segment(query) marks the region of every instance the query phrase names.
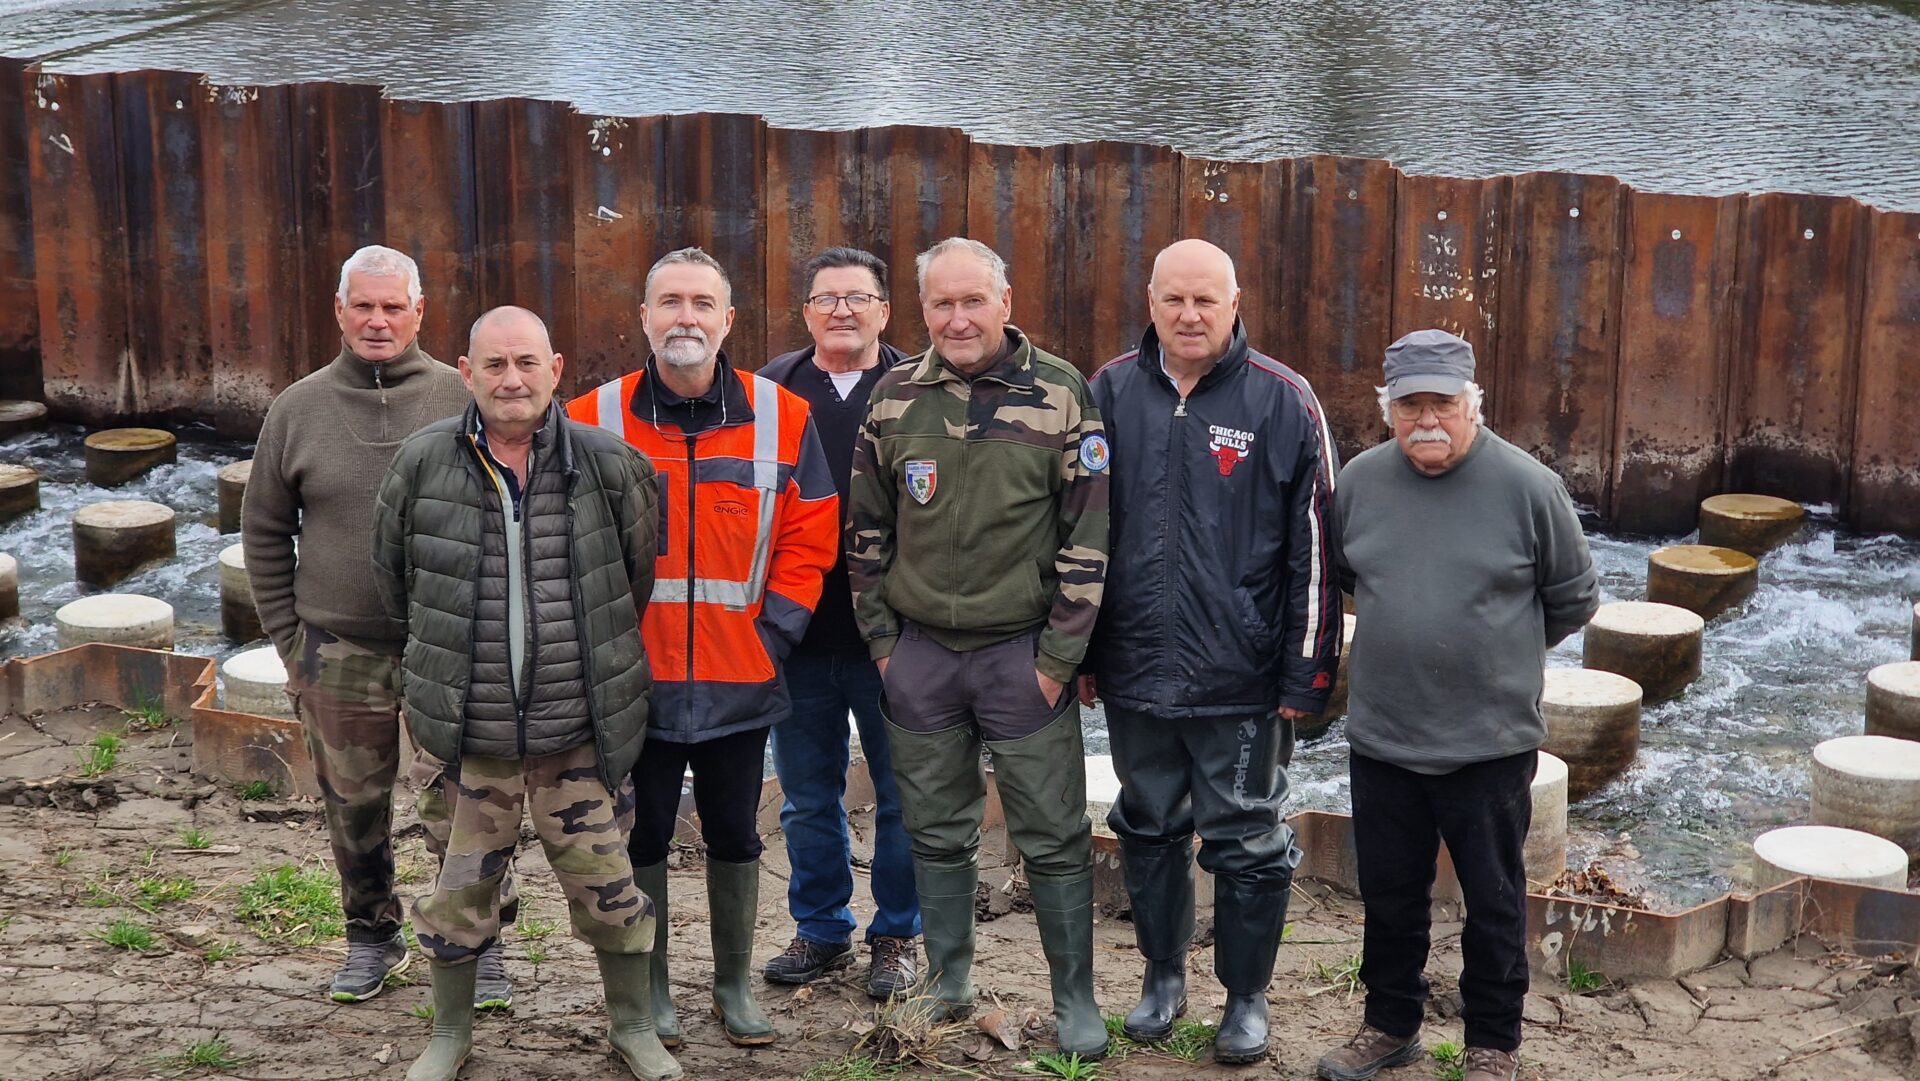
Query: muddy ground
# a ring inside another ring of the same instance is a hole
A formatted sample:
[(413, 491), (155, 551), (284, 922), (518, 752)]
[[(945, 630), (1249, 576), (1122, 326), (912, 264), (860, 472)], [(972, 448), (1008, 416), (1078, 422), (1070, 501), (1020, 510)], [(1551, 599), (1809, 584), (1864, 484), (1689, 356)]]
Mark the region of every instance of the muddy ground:
[[(278, 865), (326, 869), (325, 835), (314, 804), (241, 797), (189, 775), (185, 728), (127, 734), (110, 770), (83, 778), (79, 758), (100, 731), (124, 731), (127, 717), (105, 707), (0, 721), (0, 1077), (12, 1081), (193, 1076), (316, 1079), (399, 1078), (427, 1037), (425, 960), (373, 1002), (336, 1006), (321, 994), (343, 948), (337, 937), (306, 946), (262, 936), (237, 916), (243, 886)], [(1523, 1078), (1920, 1080), (1920, 974), (1896, 964), (1836, 954), (1807, 939), (1749, 964), (1732, 960), (1681, 979), (1608, 983), (1582, 994), (1542, 977), (1527, 1001)], [(704, 1012), (709, 962), (699, 853), (685, 851), (672, 881), (674, 982), (688, 1039), (678, 1056), (692, 1079), (734, 1075), (849, 1080), (876, 1075), (834, 1065), (862, 1052), (855, 1044), (893, 1032), (862, 993), (865, 964), (801, 992), (767, 986), (760, 993), (782, 1037), (771, 1049), (732, 1049)], [(513, 1011), (482, 1018), (465, 1079), (613, 1078), (591, 951), (565, 935), (566, 909), (530, 836), (517, 865), (530, 906), (522, 925), (547, 936), (508, 933), (509, 959), (519, 993)], [(1109, 1078), (1310, 1077), (1316, 1056), (1357, 1027), (1361, 1005), (1337, 970), (1359, 947), (1359, 905), (1312, 883), (1296, 890), (1290, 943), (1283, 948), (1272, 996), (1276, 1053), (1264, 1063), (1232, 1069), (1136, 1047), (1100, 1067)], [(1006, 911), (981, 925), (977, 979), (987, 1017), (997, 1002), (1015, 1053), (968, 1025), (928, 1034), (906, 1025), (947, 1068), (914, 1067), (909, 1074), (1017, 1078), (1048, 1037), (1046, 972), (1031, 918), (1002, 896), (989, 907)], [(1096, 925), (1098, 997), (1109, 1014), (1131, 1006), (1140, 968), (1128, 923), (1109, 915)], [(1437, 926), (1428, 1043), (1457, 1038), (1458, 925)], [(785, 859), (777, 836), (768, 837), (759, 937), (762, 957), (781, 950), (792, 932), (784, 907)], [(408, 894), (424, 890), (431, 869), (416, 826), (403, 809), (398, 859)], [(1193, 1017), (1216, 1018), (1224, 994), (1212, 977), (1210, 946), (1192, 955)], [(153, 933), (145, 949), (110, 946), (101, 936), (121, 919)], [(177, 1056), (216, 1038), (227, 1042), (220, 1067), (190, 1067)], [(1441, 1076), (1431, 1059), (1380, 1076), (1391, 1081)]]

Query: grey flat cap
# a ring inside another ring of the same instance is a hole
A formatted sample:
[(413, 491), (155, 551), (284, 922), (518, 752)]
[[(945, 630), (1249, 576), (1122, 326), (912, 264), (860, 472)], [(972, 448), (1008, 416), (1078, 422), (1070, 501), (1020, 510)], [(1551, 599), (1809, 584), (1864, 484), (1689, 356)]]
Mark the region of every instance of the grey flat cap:
[(1471, 344), (1458, 336), (1438, 329), (1426, 329), (1409, 333), (1391, 344), (1386, 351), (1383, 368), (1389, 400), (1417, 393), (1436, 393), (1451, 396), (1460, 394), (1475, 374), (1475, 360)]

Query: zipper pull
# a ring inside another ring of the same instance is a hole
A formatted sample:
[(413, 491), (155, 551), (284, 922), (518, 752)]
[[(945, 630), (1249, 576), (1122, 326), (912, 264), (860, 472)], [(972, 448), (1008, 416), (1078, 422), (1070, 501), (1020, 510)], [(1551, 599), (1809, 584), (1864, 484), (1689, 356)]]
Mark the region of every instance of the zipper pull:
[(1187, 400), (1183, 397), (1177, 401), (1176, 407), (1173, 413), (1174, 418), (1183, 417), (1187, 415)]

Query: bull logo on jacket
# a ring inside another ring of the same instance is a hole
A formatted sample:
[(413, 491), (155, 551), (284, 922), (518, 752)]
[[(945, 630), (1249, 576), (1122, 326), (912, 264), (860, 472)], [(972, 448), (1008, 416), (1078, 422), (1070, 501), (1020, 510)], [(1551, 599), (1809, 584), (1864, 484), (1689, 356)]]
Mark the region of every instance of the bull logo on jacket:
[(934, 495), (937, 484), (937, 463), (932, 460), (908, 460), (904, 465), (908, 493), (921, 505), (927, 504)]
[(1219, 425), (1209, 425), (1209, 451), (1215, 457), (1220, 475), (1224, 477), (1230, 476), (1239, 462), (1247, 458), (1254, 438), (1253, 432), (1224, 427)]

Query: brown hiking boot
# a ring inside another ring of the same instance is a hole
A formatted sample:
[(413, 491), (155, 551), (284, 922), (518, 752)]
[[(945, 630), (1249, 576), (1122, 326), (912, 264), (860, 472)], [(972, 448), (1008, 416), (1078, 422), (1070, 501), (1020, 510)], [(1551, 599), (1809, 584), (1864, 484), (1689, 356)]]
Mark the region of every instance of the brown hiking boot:
[(1517, 1052), (1501, 1051), (1485, 1048), (1467, 1048), (1463, 1081), (1514, 1081), (1517, 1075), (1518, 1060)]
[(917, 982), (917, 956), (914, 939), (888, 936), (875, 936), (871, 943), (871, 965), (866, 994), (875, 999), (883, 1000), (895, 995), (910, 994)]
[(807, 984), (833, 970), (851, 964), (855, 958), (853, 944), (825, 945), (813, 942), (796, 935), (785, 951), (766, 962), (763, 971), (764, 978), (769, 982), (785, 984)]
[(1343, 1045), (1324, 1054), (1317, 1064), (1317, 1076), (1328, 1081), (1367, 1081), (1381, 1070), (1414, 1061), (1424, 1053), (1416, 1032), (1406, 1037), (1395, 1037), (1370, 1026), (1363, 1026), (1360, 1032)]

